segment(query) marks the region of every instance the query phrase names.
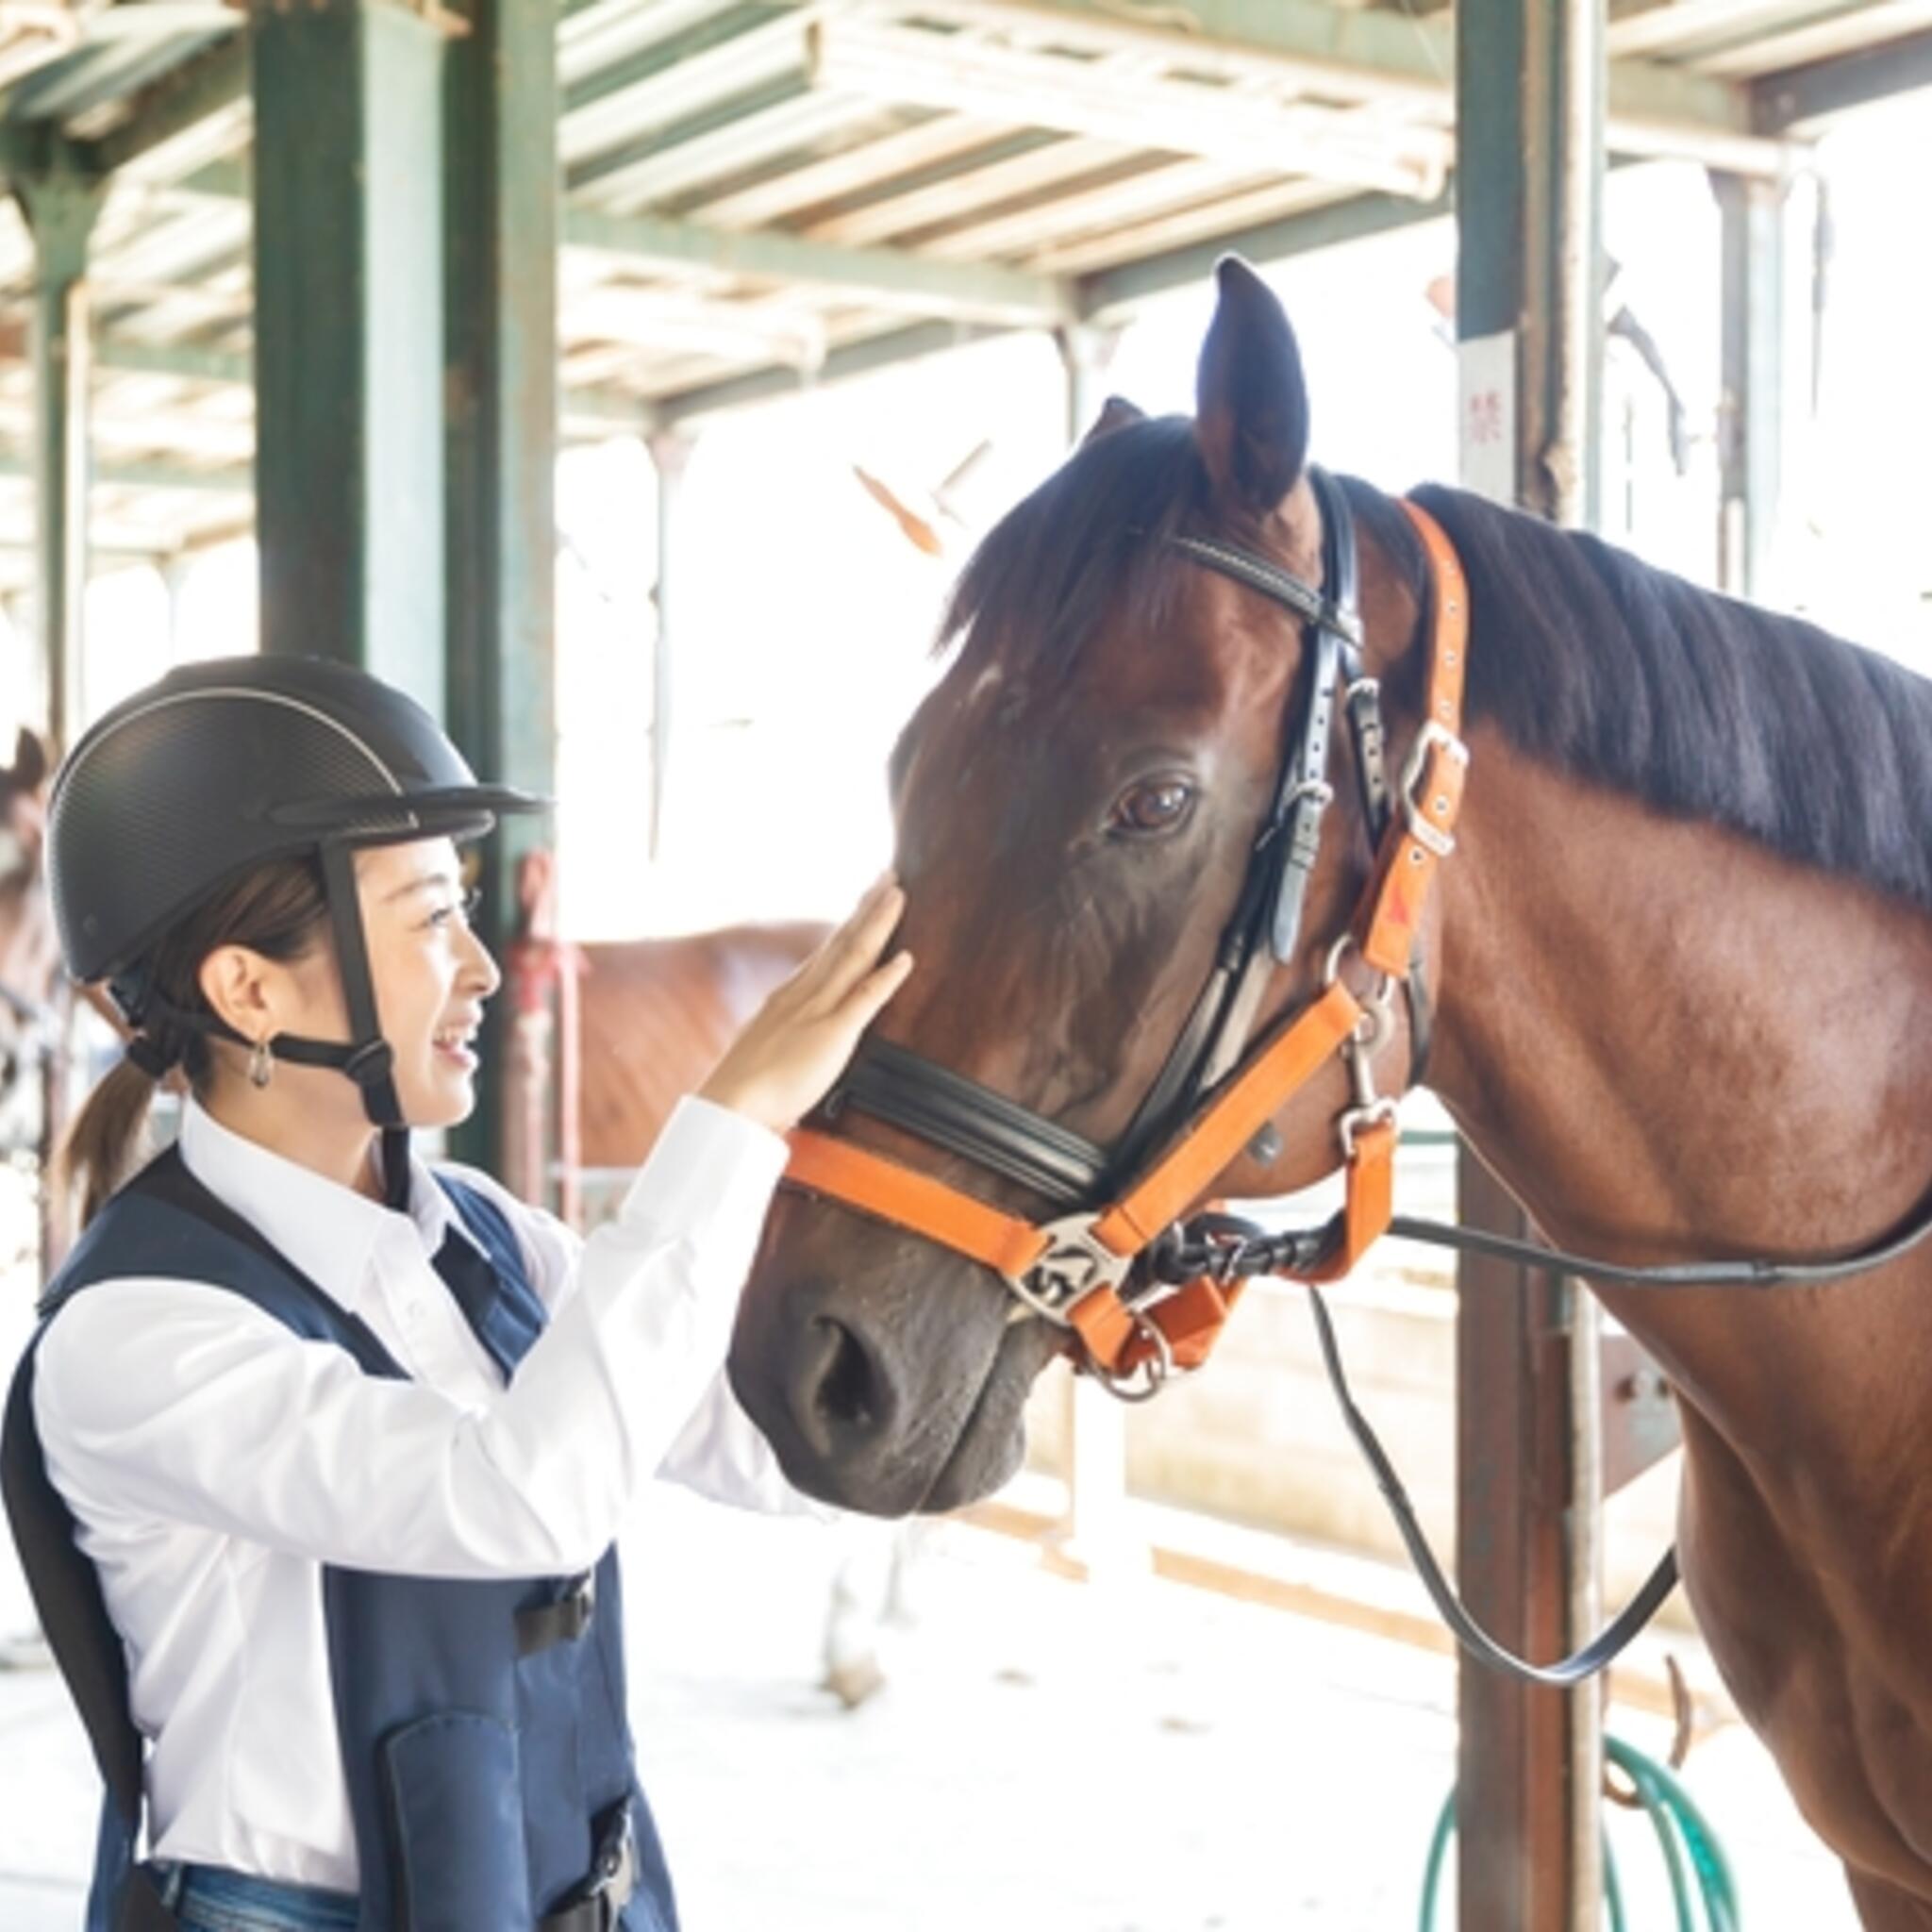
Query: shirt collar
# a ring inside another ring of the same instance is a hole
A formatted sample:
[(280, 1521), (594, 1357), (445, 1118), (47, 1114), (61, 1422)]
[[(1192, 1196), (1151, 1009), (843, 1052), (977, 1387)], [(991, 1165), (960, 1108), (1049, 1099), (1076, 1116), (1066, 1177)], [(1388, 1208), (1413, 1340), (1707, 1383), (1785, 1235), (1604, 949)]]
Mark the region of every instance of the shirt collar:
[(408, 1212), (391, 1209), (226, 1127), (192, 1098), (184, 1102), (179, 1141), (182, 1158), (192, 1175), (253, 1225), (287, 1260), (352, 1313), (367, 1291), (372, 1267), (383, 1255), (434, 1256), (451, 1224), (462, 1224), (425, 1164), (412, 1157)]

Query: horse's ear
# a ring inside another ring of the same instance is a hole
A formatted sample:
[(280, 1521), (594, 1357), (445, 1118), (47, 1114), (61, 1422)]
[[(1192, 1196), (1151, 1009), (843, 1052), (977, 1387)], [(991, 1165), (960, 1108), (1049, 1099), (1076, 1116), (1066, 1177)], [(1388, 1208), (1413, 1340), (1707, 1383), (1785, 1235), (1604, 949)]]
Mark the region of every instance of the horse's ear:
[(13, 764), (9, 776), (11, 784), (20, 791), (29, 792), (36, 791), (46, 775), (48, 769), (48, 758), (45, 745), (42, 739), (27, 727), (21, 726), (18, 733)]
[(1241, 258), (1229, 255), (1218, 263), (1218, 306), (1203, 347), (1197, 379), (1196, 441), (1217, 495), (1257, 512), (1272, 511), (1285, 499), (1303, 470), (1308, 441), (1308, 402), (1295, 337), (1278, 298)]
[(1080, 447), (1084, 447), (1099, 439), (1131, 424), (1146, 420), (1144, 412), (1129, 401), (1111, 394), (1107, 400), (1099, 416), (1082, 438)]

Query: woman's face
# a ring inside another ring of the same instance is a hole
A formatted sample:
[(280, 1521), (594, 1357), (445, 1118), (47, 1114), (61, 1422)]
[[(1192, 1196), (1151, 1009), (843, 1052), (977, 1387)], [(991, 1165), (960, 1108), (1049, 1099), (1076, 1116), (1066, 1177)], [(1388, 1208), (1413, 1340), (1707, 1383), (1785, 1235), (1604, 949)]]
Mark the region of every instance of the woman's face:
[[(413, 1128), (445, 1127), (466, 1118), (475, 1105), (475, 1039), (486, 1001), (501, 983), (498, 968), (468, 925), (459, 857), (449, 838), (358, 850), (354, 856), (360, 910), (380, 1029), (394, 1054), (393, 1075), (404, 1120)], [(242, 991), (222, 967), (237, 957), (258, 976), (248, 994), (258, 1005), (215, 1004), (247, 1039), (284, 1034), (334, 1042), (349, 1040), (347, 1009), (332, 944), (325, 941), (300, 959), (277, 965), (234, 948), (212, 955), (202, 983), (213, 1000), (217, 985)], [(366, 1122), (358, 1091), (337, 1071), (276, 1062), (270, 1088), (257, 1102), (275, 1110), (296, 1109), (319, 1125), (325, 1120), (350, 1129)], [(225, 1055), (237, 1074), (245, 1064), (245, 1048)]]
[(467, 1117), (475, 1105), (475, 1041), (485, 1003), (500, 985), (500, 972), (468, 924), (460, 862), (453, 841), (443, 838), (362, 850), (355, 856), (362, 918), (381, 1029), (395, 1053), (394, 1076), (404, 1118), (413, 1127), (447, 1126)]

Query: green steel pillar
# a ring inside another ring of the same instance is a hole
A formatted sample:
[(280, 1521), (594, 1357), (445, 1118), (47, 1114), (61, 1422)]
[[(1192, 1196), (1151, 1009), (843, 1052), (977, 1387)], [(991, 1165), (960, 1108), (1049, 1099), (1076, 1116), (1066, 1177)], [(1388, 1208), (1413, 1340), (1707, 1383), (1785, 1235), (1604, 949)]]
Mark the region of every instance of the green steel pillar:
[[(447, 702), (451, 731), (479, 774), (548, 795), (556, 790), (555, 473), (558, 409), (557, 275), (559, 215), (555, 6), (535, 0), (472, 0), (461, 11), (469, 31), (452, 42), (447, 57), (442, 175), (448, 235), (441, 273), (447, 323), (431, 397), (447, 403), (447, 550), (435, 562), (446, 575), (449, 624)], [(555, 826), (543, 819), (513, 818), (482, 849), (480, 932), (500, 959), (517, 927), (516, 874), (525, 853), (554, 841)], [(501, 1155), (505, 1016), (496, 1001), (486, 1027), (478, 1112), (454, 1140), (466, 1158), (492, 1166)]]
[[(1599, 492), (1604, 258), (1601, 240), (1606, 0), (1459, 0), (1457, 22), (1457, 323), (1463, 482), (1569, 526), (1594, 524)], [(1600, 1380), (1594, 1303), (1565, 1280), (1468, 1256), (1457, 1268), (1457, 1547), (1460, 1588), (1474, 1613), (1509, 1647), (1542, 1661), (1585, 1641), (1600, 1617)], [(1568, 1692), (1520, 1685), (1465, 1658), (1458, 1673), (1458, 1924), (1489, 1932), (1595, 1932), (1601, 1923), (1601, 1687)], [(1522, 1213), (1465, 1145), (1458, 1167), (1459, 1213), (1466, 1224), (1516, 1235), (1526, 1231)]]
[(57, 747), (65, 750), (81, 729), (82, 631), (87, 569), (89, 453), (90, 307), (86, 276), (89, 240), (105, 191), (101, 180), (59, 162), (15, 177), (12, 186), (36, 245), (30, 354), (35, 419), (34, 484), (35, 488), (36, 614), (49, 730)]
[(365, 666), (441, 713), (444, 660), (441, 90), (445, 38), (435, 25), (391, 0), (307, 0), (303, 6), (254, 8), (250, 31), (254, 117), (258, 536), (260, 549), (262, 646), (272, 652), (329, 657)]
[(1712, 174), (1711, 182), (1720, 210), (1722, 242), (1722, 394), (1719, 431), (1720, 490), (1720, 587), (1736, 595), (1762, 597), (1777, 524), (1782, 467), (1785, 313), (1785, 189), (1779, 183)]
[(696, 438), (690, 430), (664, 429), (646, 438), (657, 483), (657, 555), (653, 602), (656, 623), (653, 645), (653, 706), (651, 734), (651, 782), (648, 853), (654, 862), (663, 856), (675, 759), (674, 729), (677, 712), (677, 646), (675, 609), (675, 578), (683, 508), (684, 480)]

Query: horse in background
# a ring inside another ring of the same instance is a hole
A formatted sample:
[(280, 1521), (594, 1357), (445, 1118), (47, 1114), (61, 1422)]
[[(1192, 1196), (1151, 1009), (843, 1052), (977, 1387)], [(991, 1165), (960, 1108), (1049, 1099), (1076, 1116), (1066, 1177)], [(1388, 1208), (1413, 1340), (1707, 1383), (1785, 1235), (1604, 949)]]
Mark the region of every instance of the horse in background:
[(582, 969), (578, 978), (580, 1060), (578, 1108), (581, 1163), (586, 1169), (634, 1170), (647, 1155), (679, 1097), (694, 1090), (768, 994), (807, 958), (830, 928), (822, 924), (748, 924), (673, 938), (577, 945)]
[(41, 1136), (42, 1103), (39, 1078), (58, 1030), (59, 950), (42, 866), (47, 786), (55, 764), (46, 743), (25, 726), (18, 734), (11, 763), (0, 768), (0, 1148), (32, 1147)]

